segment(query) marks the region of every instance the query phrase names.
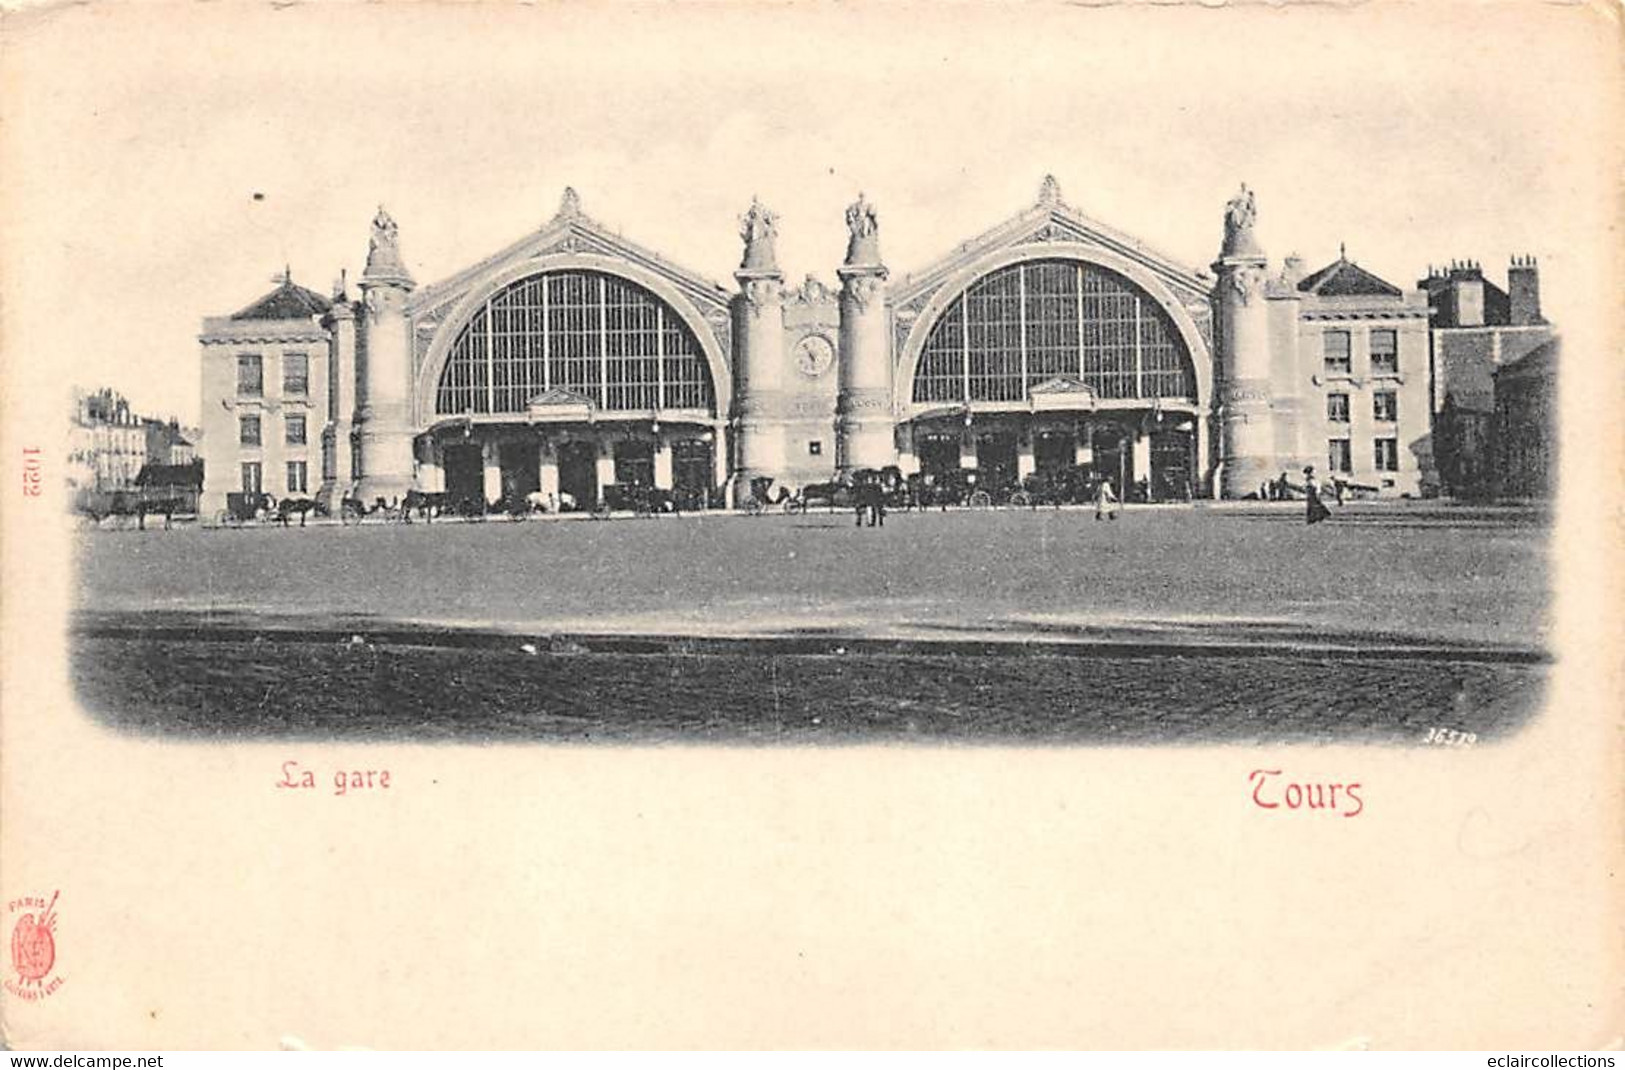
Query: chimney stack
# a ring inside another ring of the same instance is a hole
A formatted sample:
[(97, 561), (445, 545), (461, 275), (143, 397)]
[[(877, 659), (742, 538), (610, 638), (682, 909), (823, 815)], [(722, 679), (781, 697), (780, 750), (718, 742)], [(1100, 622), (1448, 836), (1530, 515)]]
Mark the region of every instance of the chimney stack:
[(1544, 323), (1540, 310), (1540, 302), (1538, 268), (1535, 256), (1513, 256), (1508, 273), (1508, 288), (1511, 326), (1524, 326)]

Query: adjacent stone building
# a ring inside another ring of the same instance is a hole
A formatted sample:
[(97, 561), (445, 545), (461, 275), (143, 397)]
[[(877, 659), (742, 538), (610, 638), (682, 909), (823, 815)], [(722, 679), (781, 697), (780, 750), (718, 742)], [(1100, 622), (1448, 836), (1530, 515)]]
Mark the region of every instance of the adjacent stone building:
[(1562, 340), (1553, 337), (1512, 362), (1504, 364), (1494, 373), (1495, 416), (1491, 435), (1495, 496), (1504, 499), (1547, 499), (1555, 494), (1557, 469), (1557, 371)]
[(135, 488), (137, 477), (148, 459), (148, 441), (145, 420), (134, 412), (126, 398), (112, 389), (105, 388), (92, 391), (74, 391), (73, 415), (69, 433), (68, 456), (69, 483), (75, 490), (111, 492)]
[(1495, 496), (1498, 485), (1496, 435), (1496, 372), (1553, 339), (1556, 331), (1541, 315), (1538, 265), (1533, 257), (1515, 257), (1508, 270), (1508, 289), (1502, 290), (1484, 277), (1481, 266), (1475, 261), (1456, 261), (1446, 268), (1433, 268), (1417, 285), (1427, 293), (1430, 307), (1432, 370), (1431, 401), (1435, 414), (1430, 475), (1439, 492), (1458, 498), (1485, 499)]
[[(334, 482), (339, 471), (327, 455), (329, 479), (320, 467), (341, 426), (348, 427), (349, 413), (341, 424), (329, 379), (339, 370), (331, 355), (345, 335), (329, 300), (292, 282), (291, 272), (285, 272), (278, 286), (258, 301), (230, 315), (205, 319), (200, 337), (202, 358), (201, 455), (205, 462), (205, 484), (201, 512), (210, 517), (225, 508), (227, 492), (271, 493), (277, 496), (307, 496)], [(351, 347), (346, 356), (346, 383), (363, 380), (368, 372)]]
[[(913, 273), (895, 276), (884, 258), (878, 210), (862, 195), (846, 212), (845, 250), (831, 287), (815, 277), (788, 286), (776, 258), (779, 217), (755, 201), (741, 220), (743, 255), (730, 287), (678, 266), (589, 218), (572, 190), (546, 226), (439, 282), (420, 288), (403, 264), (397, 223), (379, 209), (357, 297), (341, 284), (329, 300), (284, 278), (273, 292), (233, 315), (205, 320), (202, 336), (206, 512), (233, 490), (389, 500), (416, 489), (487, 501), (537, 494), (586, 507), (611, 483), (652, 483), (700, 502), (738, 501), (755, 476), (796, 488), (860, 467), (933, 475), (975, 468), (981, 486), (1009, 484), (1040, 470), (1085, 465), (1141, 498), (1246, 497), (1285, 471), (1296, 481), (1306, 465), (1382, 496), (1424, 493), (1435, 392), (1431, 362), (1447, 324), (1429, 315), (1450, 299), (1454, 323), (1471, 322), (1469, 293), (1446, 299), (1426, 284), (1405, 292), (1343, 256), (1313, 273), (1295, 256), (1273, 271), (1255, 236), (1256, 199), (1245, 187), (1225, 208), (1219, 255), (1208, 272), (1190, 268), (1070, 206), (1049, 177), (1030, 206)], [(1451, 358), (1449, 374), (1465, 383), (1469, 360)], [(1531, 264), (1525, 292), (1539, 302)]]

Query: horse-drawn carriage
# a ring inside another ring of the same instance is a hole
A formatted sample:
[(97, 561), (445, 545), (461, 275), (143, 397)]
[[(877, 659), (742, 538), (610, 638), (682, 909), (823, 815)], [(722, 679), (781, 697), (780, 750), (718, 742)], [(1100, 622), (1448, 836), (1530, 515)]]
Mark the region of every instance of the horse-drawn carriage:
[(916, 473), (908, 478), (907, 484), (910, 492), (911, 504), (924, 508), (936, 507), (944, 512), (949, 505), (960, 506), (970, 504), (978, 488), (977, 483), (978, 473), (972, 469), (953, 469), (931, 473)]
[(77, 493), (74, 503), (74, 510), (96, 527), (100, 527), (105, 519), (116, 518), (122, 521), (134, 517), (139, 529), (145, 530), (147, 516), (163, 516), (165, 530), (170, 529), (174, 515), (188, 515), (196, 509), (194, 503), (181, 495), (167, 494), (148, 489), (107, 491), (84, 490)]
[(275, 505), (275, 499), (268, 493), (229, 492), (226, 496), (226, 506), (216, 518), (218, 526), (240, 526), (270, 516)]
[(1098, 479), (1088, 464), (1044, 469), (1032, 473), (1023, 479), (1020, 490), (1012, 495), (1010, 504), (1036, 508), (1041, 505), (1050, 505), (1057, 509), (1064, 505), (1075, 505), (1091, 502)]
[(898, 466), (887, 466), (879, 469), (859, 468), (840, 473), (835, 480), (807, 485), (786, 504), (786, 512), (797, 512), (821, 505), (830, 510), (856, 508), (862, 502), (867, 505), (876, 502), (888, 510), (911, 510), (918, 502), (914, 483), (904, 476)]
[(593, 511), (596, 518), (617, 511), (629, 511), (640, 517), (652, 517), (658, 513), (680, 513), (680, 507), (675, 491), (637, 482), (607, 483), (602, 489), (600, 500), (601, 509)]
[(749, 488), (750, 492), (743, 504), (744, 510), (750, 515), (760, 515), (772, 508), (779, 507), (787, 514), (800, 513), (805, 507), (805, 502), (802, 497), (792, 493), (788, 487), (781, 486), (773, 493), (774, 477), (758, 476), (750, 480)]
[(327, 515), (326, 510), (317, 499), (301, 496), (290, 496), (279, 499), (269, 493), (229, 492), (226, 496), (226, 507), (215, 517), (217, 526), (239, 527), (249, 523), (275, 522), (287, 528), (296, 516), (301, 527), (306, 526), (308, 514), (314, 513), (318, 516)]

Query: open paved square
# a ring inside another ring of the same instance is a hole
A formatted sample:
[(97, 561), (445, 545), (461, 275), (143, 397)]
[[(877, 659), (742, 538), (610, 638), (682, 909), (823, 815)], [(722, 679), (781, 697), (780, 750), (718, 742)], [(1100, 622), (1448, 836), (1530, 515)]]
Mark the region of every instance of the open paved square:
[(1519, 722), (1539, 698), (1547, 601), (1544, 520), (1533, 513), (1414, 504), (1351, 505), (1326, 524), (1308, 528), (1295, 508), (1208, 506), (1130, 509), (1114, 523), (1077, 510), (1002, 510), (890, 515), (882, 528), (856, 528), (851, 513), (463, 523), (85, 533), (82, 543), (79, 679), (88, 701), (124, 722), (162, 730), (563, 739), (791, 741), (807, 737), (1068, 741), (1340, 737), (1407, 739), (1432, 723), (1488, 735)]

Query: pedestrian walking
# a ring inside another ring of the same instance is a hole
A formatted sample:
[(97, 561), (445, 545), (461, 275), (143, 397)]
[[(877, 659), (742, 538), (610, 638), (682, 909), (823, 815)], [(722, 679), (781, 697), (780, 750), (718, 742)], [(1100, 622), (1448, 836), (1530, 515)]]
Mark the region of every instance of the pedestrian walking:
[(1119, 511), (1119, 502), (1109, 479), (1103, 479), (1097, 486), (1094, 498), (1095, 512), (1095, 517), (1097, 521), (1108, 518), (1115, 521)]
[(1306, 499), (1306, 523), (1312, 525), (1326, 519), (1331, 515), (1330, 511), (1321, 499), (1319, 485), (1314, 473), (1313, 466), (1304, 467), (1304, 487)]
[(857, 526), (863, 526), (866, 516), (870, 527), (884, 526), (884, 488), (877, 482), (867, 480), (855, 486), (854, 493)]

